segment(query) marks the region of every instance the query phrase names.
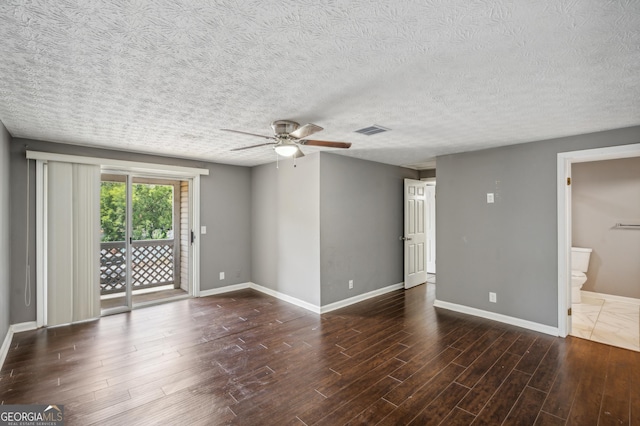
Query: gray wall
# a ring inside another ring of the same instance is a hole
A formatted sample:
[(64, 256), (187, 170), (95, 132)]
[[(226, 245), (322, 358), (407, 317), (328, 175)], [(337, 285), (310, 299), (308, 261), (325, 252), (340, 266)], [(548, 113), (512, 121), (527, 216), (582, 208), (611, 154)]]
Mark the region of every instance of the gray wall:
[(572, 242), (574, 246), (589, 247), (593, 249), (583, 290), (634, 298), (640, 298), (640, 230), (616, 229), (614, 225), (620, 222), (640, 224), (640, 157), (572, 164)]
[(319, 180), (320, 154), (312, 154), (297, 160), (297, 167), (291, 167), (291, 159), (287, 162), (281, 162), (278, 171), (278, 214), (277, 237), (278, 245), (277, 249), (278, 257), (278, 290), (284, 293), (319, 306), (321, 302), (320, 273), (320, 184)]
[(280, 161), (279, 168), (273, 163), (252, 168), (252, 282), (307, 302), (320, 307), (320, 277), (319, 164), (320, 158), (319, 154), (312, 154), (296, 160), (296, 168), (291, 160)]
[[(211, 175), (201, 177), (201, 225), (207, 226), (207, 234), (201, 236), (201, 291), (249, 281), (251, 264), (251, 194), (250, 168), (224, 165), (133, 153), (22, 139), (14, 139), (11, 144), (10, 164), (11, 182), (10, 198), (11, 202), (11, 279), (11, 313), (10, 320), (12, 324), (35, 320), (35, 261), (32, 261), (32, 275), (31, 284), (33, 300), (29, 307), (25, 306), (24, 300), (26, 233), (26, 173), (25, 144), (31, 150), (114, 159), (207, 168)], [(31, 167), (32, 174), (31, 185), (32, 203), (35, 203), (35, 180), (34, 167)], [(35, 259), (35, 234), (31, 232), (31, 243), (32, 259)], [(35, 209), (32, 208), (31, 221), (32, 231), (35, 225)], [(227, 274), (224, 281), (219, 281), (219, 274), (222, 270)]]
[[(200, 275), (201, 291), (241, 283), (245, 283), (251, 281), (251, 173), (250, 168), (209, 163), (205, 166), (210, 170), (210, 175), (201, 177), (201, 225), (207, 225), (207, 234), (199, 236), (201, 240), (201, 271)], [(225, 272), (225, 280), (219, 280), (219, 272)]]
[[(404, 178), (418, 179), (418, 171), (322, 152), (320, 164), (320, 211), (322, 306), (394, 284), (403, 282), (403, 243), (398, 238), (403, 235), (403, 186)], [(354, 279), (354, 288), (349, 291), (347, 282)]]
[[(405, 177), (418, 178), (417, 171), (326, 153), (317, 153), (299, 159), (294, 169), (290, 160), (280, 162), (279, 170), (274, 163), (252, 168), (252, 282), (303, 300), (318, 307), (398, 283), (403, 282), (403, 245), (398, 238), (403, 232), (403, 181)], [(348, 290), (348, 279), (354, 279), (354, 289)]]
[[(558, 266), (556, 181), (557, 153), (640, 142), (640, 126), (466, 153), (441, 156), (437, 158), (437, 176), (436, 231), (438, 238), (436, 253), (438, 271), (436, 297), (440, 300), (498, 313), (550, 326), (557, 326), (558, 306), (557, 271)], [(486, 195), (489, 191), (495, 193), (495, 204), (486, 204)], [(488, 292), (497, 292), (497, 303), (489, 303)]]
[(4, 126), (0, 121), (0, 347), (4, 340), (10, 325), (10, 234), (10, 206), (10, 164), (9, 160), (10, 156), (10, 143), (11, 137)]
[(277, 261), (278, 255), (278, 171), (275, 164), (266, 164), (251, 168), (251, 178), (252, 182), (251, 191), (252, 198), (251, 203), (251, 232), (252, 248), (251, 281), (273, 290), (277, 290), (278, 278), (278, 265)]

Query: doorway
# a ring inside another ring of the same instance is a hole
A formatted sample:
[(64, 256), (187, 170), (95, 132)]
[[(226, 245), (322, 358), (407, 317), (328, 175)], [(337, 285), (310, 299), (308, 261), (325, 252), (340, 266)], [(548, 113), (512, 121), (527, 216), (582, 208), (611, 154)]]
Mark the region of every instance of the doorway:
[(563, 338), (572, 333), (571, 284), (571, 247), (572, 243), (571, 178), (571, 165), (574, 163), (634, 157), (640, 156), (640, 144), (626, 145), (562, 153), (557, 153), (557, 185), (558, 227), (558, 334)]
[(404, 236), (400, 237), (404, 242), (404, 279), (405, 289), (424, 283), (435, 284), (436, 262), (435, 191), (435, 179), (429, 178), (420, 180), (404, 179)]
[[(99, 318), (101, 314), (100, 303), (100, 190), (101, 174), (125, 175), (125, 180), (135, 177), (176, 180), (180, 182), (180, 229), (186, 229), (180, 236), (180, 270), (181, 287), (188, 295), (179, 297), (200, 297), (199, 269), (200, 261), (200, 239), (195, 238), (194, 229), (200, 229), (200, 177), (209, 175), (209, 169), (101, 158), (34, 151), (26, 151), (27, 159), (36, 160), (36, 177), (35, 181), (36, 207), (36, 327), (43, 327), (73, 323)], [(118, 309), (127, 310), (133, 308), (133, 300), (129, 296), (130, 303)], [(68, 247), (61, 251), (58, 245), (65, 243)], [(157, 302), (141, 302), (136, 306), (141, 306)]]
[(584, 258), (581, 267), (578, 257), (571, 259), (579, 264), (572, 264), (572, 270), (578, 269), (587, 275), (580, 289), (573, 288), (572, 313), (572, 335), (578, 337), (633, 350), (640, 351), (640, 263), (631, 260), (640, 258), (640, 198), (640, 157), (628, 158), (585, 162), (572, 165), (572, 246), (586, 249), (575, 248), (575, 255)]
[(410, 179), (404, 179), (404, 234), (401, 238), (404, 242), (404, 288), (408, 289), (417, 285), (425, 283), (427, 279), (427, 274), (426, 263), (427, 259), (426, 248), (426, 240), (427, 234), (425, 205), (426, 203), (426, 183), (421, 181)]
[(184, 181), (134, 176), (129, 174), (103, 173), (101, 177), (100, 226), (101, 237), (100, 252), (100, 296), (101, 314), (106, 315), (126, 311), (141, 306), (189, 297), (189, 263), (190, 239), (188, 190), (190, 182)]

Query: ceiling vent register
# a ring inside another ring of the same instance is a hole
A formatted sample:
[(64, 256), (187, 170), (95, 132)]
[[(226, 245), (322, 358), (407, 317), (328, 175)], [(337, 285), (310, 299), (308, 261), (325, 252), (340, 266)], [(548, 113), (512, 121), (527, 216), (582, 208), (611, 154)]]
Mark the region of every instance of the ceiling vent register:
[(374, 125), (369, 127), (368, 127), (357, 130), (355, 132), (369, 136), (380, 133), (388, 131), (390, 129), (382, 127), (383, 126)]

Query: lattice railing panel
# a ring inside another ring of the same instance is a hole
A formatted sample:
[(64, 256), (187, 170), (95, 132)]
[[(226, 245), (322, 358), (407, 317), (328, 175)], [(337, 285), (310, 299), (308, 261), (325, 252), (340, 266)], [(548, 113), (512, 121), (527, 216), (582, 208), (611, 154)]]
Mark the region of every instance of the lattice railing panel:
[(101, 294), (104, 294), (124, 291), (126, 282), (125, 242), (101, 243), (101, 253), (100, 257), (101, 263), (100, 278)]
[[(174, 240), (148, 240), (134, 242), (132, 248), (132, 274), (133, 288), (138, 289), (174, 284), (174, 255), (173, 250)], [(101, 243), (101, 294), (117, 293), (125, 291), (126, 280), (125, 243), (120, 242)]]
[(151, 245), (147, 245), (146, 242), (139, 244), (145, 244), (137, 247), (134, 243), (133, 251), (133, 264), (132, 275), (134, 287), (174, 284), (174, 270), (173, 239), (169, 245), (163, 240), (163, 244), (158, 243)]

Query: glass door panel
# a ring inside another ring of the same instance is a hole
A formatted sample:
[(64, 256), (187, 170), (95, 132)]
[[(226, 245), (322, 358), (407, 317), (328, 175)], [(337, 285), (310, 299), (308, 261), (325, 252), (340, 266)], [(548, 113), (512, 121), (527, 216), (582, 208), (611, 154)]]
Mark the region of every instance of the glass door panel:
[(174, 234), (176, 204), (176, 189), (181, 184), (177, 181), (134, 177), (132, 187), (132, 279), (133, 301), (134, 306), (187, 293), (180, 289), (180, 282), (175, 261), (179, 258), (179, 242)]
[(112, 311), (121, 311), (129, 308), (127, 285), (127, 189), (126, 175), (110, 175), (102, 174), (100, 210), (101, 223), (100, 272), (100, 285), (101, 307), (103, 314)]

